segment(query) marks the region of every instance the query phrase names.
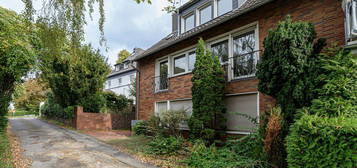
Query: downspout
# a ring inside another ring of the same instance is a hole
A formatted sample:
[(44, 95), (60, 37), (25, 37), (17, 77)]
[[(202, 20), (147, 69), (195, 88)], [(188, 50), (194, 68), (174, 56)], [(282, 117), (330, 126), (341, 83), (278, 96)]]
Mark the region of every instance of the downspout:
[(135, 107), (136, 105), (135, 111), (136, 115), (135, 113), (135, 119), (138, 120), (139, 118), (139, 103), (140, 99), (139, 101), (140, 89), (140, 72), (138, 68), (137, 68), (139, 64), (138, 60), (137, 62), (136, 60), (136, 66), (133, 65), (133, 61), (131, 61), (131, 67), (136, 70), (136, 79), (135, 77), (136, 83), (136, 103)]

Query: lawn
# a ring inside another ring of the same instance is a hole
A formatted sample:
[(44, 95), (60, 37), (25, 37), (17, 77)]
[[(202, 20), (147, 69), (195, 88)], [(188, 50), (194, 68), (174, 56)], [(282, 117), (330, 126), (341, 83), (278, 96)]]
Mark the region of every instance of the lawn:
[(9, 140), (6, 132), (0, 132), (0, 167), (3, 168), (12, 168), (13, 166), (11, 160), (11, 153)]
[(181, 154), (172, 156), (168, 156), (156, 155), (147, 154), (147, 145), (151, 140), (152, 139), (144, 136), (132, 136), (124, 139), (119, 139), (107, 141), (107, 143), (116, 147), (120, 150), (129, 154), (140, 160), (162, 167), (168, 167), (173, 168), (171, 167), (179, 168), (186, 167), (179, 161), (181, 161), (187, 157), (187, 153), (185, 152), (181, 152)]

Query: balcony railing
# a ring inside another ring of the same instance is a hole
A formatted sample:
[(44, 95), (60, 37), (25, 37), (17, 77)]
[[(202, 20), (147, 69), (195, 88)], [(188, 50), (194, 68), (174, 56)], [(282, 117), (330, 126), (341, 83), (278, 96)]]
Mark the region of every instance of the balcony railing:
[(167, 75), (163, 75), (161, 76), (157, 76), (153, 77), (153, 80), (154, 92), (157, 92), (164, 91), (168, 90), (169, 82), (168, 77)]
[(234, 56), (234, 57), (229, 58), (232, 59), (232, 63), (231, 67), (232, 69), (232, 73), (233, 79), (237, 79), (250, 77), (255, 76), (256, 70), (257, 70), (256, 66), (258, 62), (259, 58), (259, 54), (260, 52), (259, 50), (248, 53)]

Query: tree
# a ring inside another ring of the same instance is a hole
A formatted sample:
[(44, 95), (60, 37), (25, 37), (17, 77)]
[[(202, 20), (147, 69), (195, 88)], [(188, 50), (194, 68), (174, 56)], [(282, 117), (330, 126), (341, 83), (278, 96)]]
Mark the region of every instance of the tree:
[[(38, 34), (42, 42), (42, 49), (39, 55), (39, 66), (42, 73), (41, 78), (46, 82), (53, 93), (55, 101), (64, 108), (71, 106), (80, 105), (84, 106), (84, 110), (90, 112), (99, 112), (105, 103), (105, 99), (101, 94), (107, 74), (109, 73), (109, 68), (103, 56), (89, 45), (84, 45), (72, 52), (70, 46), (68, 38), (59, 39), (58, 37), (56, 41), (49, 40), (47, 35), (56, 36), (54, 35), (64, 33), (64, 31), (56, 26), (50, 27), (46, 24), (39, 24), (41, 28)], [(76, 56), (70, 55), (75, 53)]]
[(16, 109), (20, 109), (25, 110), (31, 112), (38, 112), (40, 103), (45, 101), (46, 97), (46, 89), (43, 83), (40, 82), (39, 79), (31, 79), (20, 85), (18, 85), (16, 89), (18, 90), (22, 90), (19, 95), (15, 96), (14, 102), (15, 104)]
[(277, 104), (281, 106), (283, 115), (289, 124), (292, 122), (297, 109), (310, 105), (312, 100), (317, 96), (314, 90), (318, 85), (311, 74), (315, 73), (317, 56), (325, 45), (325, 40), (319, 40), (315, 44), (316, 33), (312, 24), (304, 22), (292, 22), (292, 18), (288, 17), (283, 21), (279, 22), (277, 28), (270, 30), (268, 35), (264, 40), (264, 50), (262, 58), (257, 68), (257, 72), (256, 76), (260, 80), (259, 85), (259, 91), (263, 93), (271, 96), (276, 99)]
[(313, 99), (316, 98), (317, 94), (315, 89), (321, 85), (316, 79), (318, 56), (325, 44), (325, 40), (321, 39), (317, 40), (317, 43), (313, 43), (316, 39), (316, 33), (312, 24), (304, 22), (293, 22), (289, 15), (285, 20), (281, 21), (275, 29), (270, 30), (268, 35), (264, 40), (264, 50), (262, 58), (257, 68), (258, 70), (256, 76), (260, 81), (258, 87), (259, 91), (263, 93), (271, 96), (276, 99), (277, 103), (281, 108), (282, 128), (272, 133), (277, 135), (275, 140), (273, 149), (279, 149), (274, 151), (274, 155), (268, 155), (269, 159), (278, 167), (286, 167), (286, 152), (284, 142), (289, 130), (288, 129), (290, 125), (294, 122), (296, 112), (303, 107), (310, 106)]
[(130, 57), (130, 52), (125, 49), (121, 50), (118, 54), (118, 58), (116, 62), (117, 64), (122, 63), (129, 55)]
[(16, 83), (21, 83), (21, 77), (25, 76), (26, 74), (31, 68), (34, 63), (35, 57), (34, 43), (33, 34), (27, 28), (24, 20), (14, 12), (0, 7), (0, 80), (0, 131), (3, 131), (7, 124), (7, 121), (5, 115), (7, 114), (10, 101), (15, 88)]
[(193, 112), (191, 117), (189, 121), (189, 126), (193, 137), (198, 138), (202, 138), (208, 140), (212, 140), (216, 133), (215, 129), (222, 129), (222, 126), (225, 125), (224, 119), (223, 115), (225, 111), (225, 107), (223, 103), (225, 83), (224, 72), (217, 56), (213, 57), (210, 51), (206, 49), (204, 41), (200, 39), (197, 46), (196, 53), (196, 60), (195, 67), (193, 71), (192, 82), (192, 92)]

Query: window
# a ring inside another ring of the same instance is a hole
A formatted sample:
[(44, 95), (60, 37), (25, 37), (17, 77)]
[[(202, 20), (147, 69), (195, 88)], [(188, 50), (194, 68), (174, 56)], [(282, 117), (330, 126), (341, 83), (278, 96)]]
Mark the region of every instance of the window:
[(255, 46), (256, 40), (255, 33), (256, 32), (252, 31), (233, 38), (233, 77), (236, 78), (254, 76), (256, 71), (257, 55)]
[(122, 78), (119, 78), (118, 81), (119, 85), (123, 84), (122, 83)]
[(195, 25), (194, 21), (195, 23), (194, 15), (192, 14), (188, 16), (183, 19), (184, 21), (184, 27), (183, 32), (185, 32), (192, 29), (192, 27), (193, 29)]
[(192, 71), (194, 69), (194, 65), (196, 60), (196, 56), (195, 51), (191, 51), (193, 50), (186, 52), (178, 56), (172, 57), (172, 65), (173, 63), (172, 74), (175, 75), (176, 75)]
[(245, 115), (249, 116), (253, 118), (259, 118), (258, 98), (258, 94), (247, 94), (243, 95), (239, 95), (226, 97), (224, 102), (226, 106), (227, 113), (225, 115), (226, 120), (227, 131), (252, 132), (256, 127), (256, 126), (252, 121), (241, 115), (237, 115), (236, 113), (238, 112)]
[(345, 14), (345, 26), (346, 42), (348, 43), (356, 40), (357, 38), (357, 2), (355, 1), (346, 1), (346, 2), (343, 7)]
[(166, 101), (162, 102), (157, 102), (156, 105), (156, 111), (155, 109), (156, 114), (160, 114), (161, 112), (169, 110), (168, 109), (168, 102)]
[(188, 56), (188, 71), (192, 71), (194, 68), (194, 67), (196, 60), (196, 55), (195, 51), (193, 51), (189, 53)]
[(232, 0), (218, 0), (217, 3), (217, 12), (218, 16), (222, 15), (232, 10)]
[(207, 22), (211, 20), (212, 18), (212, 6), (210, 5), (207, 6), (199, 10), (199, 24), (202, 24)]
[(182, 55), (178, 57), (175, 57), (174, 60), (174, 74), (178, 74), (186, 72), (187, 62), (186, 55)]
[(108, 88), (112, 87), (111, 86), (111, 81), (109, 79), (108, 84)]
[(229, 53), (228, 44), (228, 40), (227, 40), (211, 45), (212, 54), (215, 56), (218, 56), (222, 64), (223, 63), (227, 63), (228, 61)]

